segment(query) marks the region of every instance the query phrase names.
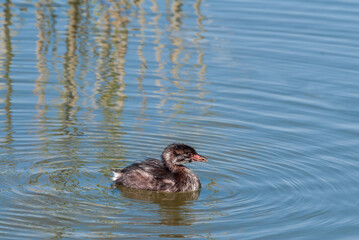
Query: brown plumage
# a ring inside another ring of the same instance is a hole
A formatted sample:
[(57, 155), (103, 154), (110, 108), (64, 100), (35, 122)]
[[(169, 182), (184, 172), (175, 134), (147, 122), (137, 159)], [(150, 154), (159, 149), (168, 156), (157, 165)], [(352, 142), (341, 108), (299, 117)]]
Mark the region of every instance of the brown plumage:
[(137, 189), (171, 192), (182, 192), (195, 191), (201, 189), (201, 184), (199, 179), (193, 172), (193, 171), (182, 165), (194, 161), (203, 162), (207, 162), (206, 158), (199, 155), (193, 147), (183, 144), (169, 144), (164, 150), (161, 156), (162, 157), (162, 161), (154, 159), (149, 159), (142, 162), (133, 164), (123, 169), (113, 169), (114, 175), (113, 179), (115, 184)]

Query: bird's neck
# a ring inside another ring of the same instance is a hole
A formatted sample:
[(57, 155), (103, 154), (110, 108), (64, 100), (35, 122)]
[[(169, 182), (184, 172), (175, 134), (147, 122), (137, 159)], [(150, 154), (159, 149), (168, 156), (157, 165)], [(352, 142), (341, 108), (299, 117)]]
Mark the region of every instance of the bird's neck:
[(179, 173), (183, 171), (186, 167), (182, 166), (184, 165), (179, 165), (172, 163), (175, 161), (173, 161), (175, 157), (174, 155), (170, 153), (167, 153), (162, 155), (162, 160), (166, 168), (168, 168), (169, 171), (173, 173)]
[(177, 191), (193, 191), (201, 189), (201, 185), (200, 181), (196, 175), (188, 168), (182, 165), (178, 165), (174, 164), (172, 160), (173, 160), (175, 156), (171, 156), (170, 154), (166, 155), (162, 155), (162, 160), (164, 164), (164, 165), (168, 170), (174, 174), (174, 179), (175, 177)]

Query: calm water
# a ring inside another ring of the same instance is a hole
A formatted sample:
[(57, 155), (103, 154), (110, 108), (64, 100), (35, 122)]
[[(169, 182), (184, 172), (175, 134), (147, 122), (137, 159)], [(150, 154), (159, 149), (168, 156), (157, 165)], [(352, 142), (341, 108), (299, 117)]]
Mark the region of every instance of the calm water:
[[(315, 1), (200, 1), (76, 1), (19, 1), (1, 0), (0, 22), (0, 239), (118, 239), (171, 238), (226, 239), (359, 239), (359, 2), (353, 0)], [(193, 146), (210, 161), (189, 165), (201, 179), (203, 187), (200, 192), (171, 194), (111, 188), (111, 168), (124, 166), (148, 157), (158, 157), (165, 146), (173, 142), (184, 142)]]

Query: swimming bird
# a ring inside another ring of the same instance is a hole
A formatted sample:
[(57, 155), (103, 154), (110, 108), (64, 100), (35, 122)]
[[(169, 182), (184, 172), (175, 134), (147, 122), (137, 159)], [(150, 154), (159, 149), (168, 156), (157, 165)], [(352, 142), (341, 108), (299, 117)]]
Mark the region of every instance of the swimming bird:
[(167, 146), (162, 153), (161, 160), (149, 159), (139, 163), (135, 163), (123, 169), (112, 169), (114, 176), (113, 178), (114, 184), (136, 189), (140, 189), (156, 191), (171, 192), (186, 192), (199, 190), (201, 187), (200, 179), (195, 175), (193, 171), (183, 165), (192, 162), (208, 162), (207, 158), (199, 155), (193, 147), (180, 143), (175, 143)]

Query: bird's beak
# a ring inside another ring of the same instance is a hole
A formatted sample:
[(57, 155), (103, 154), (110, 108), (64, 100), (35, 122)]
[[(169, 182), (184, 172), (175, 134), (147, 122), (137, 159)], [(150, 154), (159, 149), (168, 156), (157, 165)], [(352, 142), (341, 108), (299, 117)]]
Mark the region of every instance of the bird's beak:
[(196, 154), (192, 156), (191, 159), (192, 161), (203, 162), (208, 162), (207, 158), (204, 157), (197, 154)]

